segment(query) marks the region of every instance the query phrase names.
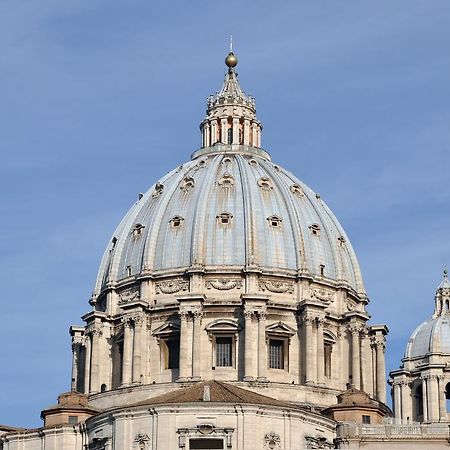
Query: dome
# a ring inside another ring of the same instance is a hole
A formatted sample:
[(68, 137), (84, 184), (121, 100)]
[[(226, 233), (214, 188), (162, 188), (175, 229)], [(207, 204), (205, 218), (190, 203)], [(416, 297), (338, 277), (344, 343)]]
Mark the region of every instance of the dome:
[(435, 299), (435, 311), (432, 319), (425, 322), (418, 326), (411, 336), (406, 347), (405, 358), (411, 358), (422, 357), (430, 353), (439, 353), (450, 354), (450, 283), (448, 279), (448, 272), (445, 268), (443, 280), (437, 289)]
[(418, 326), (409, 339), (406, 350), (405, 357), (409, 358), (422, 357), (430, 353), (443, 353), (450, 354), (450, 316), (443, 316), (431, 319)]
[(245, 146), (217, 144), (212, 147), (195, 152), (192, 160), (178, 167), (162, 178), (145, 193), (128, 212), (116, 230), (104, 255), (96, 283), (96, 294), (100, 293), (108, 285), (129, 277), (137, 277), (143, 274), (163, 275), (168, 272), (184, 272), (193, 266), (201, 266), (207, 271), (240, 270), (253, 265), (265, 273), (275, 272), (289, 276), (301, 275), (334, 281), (361, 293), (364, 289), (361, 274), (355, 254), (341, 225), (322, 199), (290, 172), (272, 162), (266, 151)]

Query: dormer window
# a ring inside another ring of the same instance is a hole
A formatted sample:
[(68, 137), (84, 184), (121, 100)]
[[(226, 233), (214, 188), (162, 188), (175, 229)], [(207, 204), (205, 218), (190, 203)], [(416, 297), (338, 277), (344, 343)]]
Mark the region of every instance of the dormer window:
[(271, 180), (267, 177), (261, 177), (258, 181), (258, 186), (264, 191), (269, 191), (274, 188), (273, 187)]
[(225, 173), (221, 178), (218, 183), (219, 185), (220, 186), (224, 188), (229, 188), (233, 187), (235, 183), (234, 179), (231, 174), (227, 173)]
[(164, 185), (158, 182), (157, 182), (155, 186), (155, 190), (153, 194), (152, 195), (153, 198), (157, 197), (162, 194), (164, 187)]
[(343, 236), (339, 236), (338, 239), (339, 244), (341, 247), (345, 247), (344, 246), (346, 242), (345, 238)]
[(279, 228), (281, 227), (282, 219), (278, 216), (274, 215), (267, 217), (268, 222), (270, 227), (275, 228)]
[(185, 177), (180, 187), (180, 189), (186, 192), (193, 188), (195, 184), (195, 182), (193, 178), (191, 177)]
[(174, 228), (180, 228), (184, 220), (184, 218), (180, 216), (175, 216), (169, 221), (170, 225)]
[(310, 229), (312, 234), (316, 236), (319, 236), (320, 234), (320, 226), (317, 224), (313, 224), (309, 226), (309, 230)]
[(299, 185), (295, 184), (291, 186), (290, 187), (290, 191), (296, 196), (300, 198), (305, 196), (304, 195), (303, 191)]
[(128, 277), (132, 276), (132, 266), (130, 265), (129, 264), (126, 268), (126, 276)]
[(232, 222), (233, 216), (232, 214), (227, 212), (224, 212), (216, 216), (216, 218), (218, 222), (218, 224), (223, 225), (230, 225)]
[(325, 269), (325, 265), (323, 264), (322, 263), (319, 267), (320, 271), (320, 276), (323, 276), (321, 277), (325, 276), (325, 272), (324, 274)]
[(145, 227), (140, 223), (136, 223), (134, 227), (133, 228), (132, 232), (133, 236), (137, 237), (138, 236), (141, 234)]

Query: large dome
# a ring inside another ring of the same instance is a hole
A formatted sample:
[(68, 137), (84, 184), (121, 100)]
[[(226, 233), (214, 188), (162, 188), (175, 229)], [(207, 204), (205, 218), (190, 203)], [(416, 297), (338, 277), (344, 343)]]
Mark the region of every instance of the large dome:
[(263, 271), (281, 271), (288, 275), (301, 275), (331, 280), (359, 292), (364, 290), (361, 274), (355, 254), (339, 222), (320, 197), (288, 171), (273, 163), (265, 151), (245, 146), (220, 144), (194, 153), (192, 160), (178, 167), (162, 178), (146, 192), (130, 210), (117, 228), (103, 258), (96, 285), (97, 294), (112, 282), (146, 273), (162, 274), (166, 271), (186, 271), (189, 267), (201, 265), (207, 270), (241, 269), (250, 266), (257, 266)]

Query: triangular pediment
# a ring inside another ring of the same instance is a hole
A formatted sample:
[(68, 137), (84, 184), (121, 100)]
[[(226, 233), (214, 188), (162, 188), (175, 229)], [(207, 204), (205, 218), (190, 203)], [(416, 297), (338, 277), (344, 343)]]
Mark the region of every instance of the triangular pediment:
[(153, 336), (162, 337), (167, 335), (178, 334), (179, 334), (180, 330), (180, 329), (179, 325), (172, 322), (167, 322), (155, 329), (152, 333)]
[(283, 322), (279, 321), (279, 322), (274, 323), (266, 327), (266, 333), (283, 335), (286, 336), (291, 336), (295, 334), (296, 330)]

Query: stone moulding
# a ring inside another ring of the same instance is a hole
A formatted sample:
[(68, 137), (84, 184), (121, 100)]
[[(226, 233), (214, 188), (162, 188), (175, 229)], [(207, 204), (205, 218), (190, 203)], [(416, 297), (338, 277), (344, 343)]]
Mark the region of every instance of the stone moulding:
[(275, 293), (288, 293), (292, 294), (294, 291), (294, 283), (287, 281), (282, 281), (267, 279), (259, 279), (259, 286), (262, 291), (269, 291)]
[(332, 303), (333, 299), (334, 292), (330, 290), (320, 287), (312, 287), (310, 295), (312, 299), (316, 299), (324, 303), (328, 304)]
[(119, 296), (119, 303), (128, 303), (139, 299), (140, 298), (140, 294), (139, 289), (128, 289), (118, 294), (120, 295)]
[(209, 289), (214, 288), (212, 289), (221, 290), (229, 290), (242, 287), (242, 279), (234, 278), (217, 278), (213, 279), (208, 279), (205, 284), (206, 288)]
[(189, 283), (187, 280), (179, 279), (174, 280), (162, 281), (156, 283), (155, 286), (156, 294), (160, 294), (162, 293), (166, 294), (170, 294), (182, 291), (187, 291), (189, 288)]

